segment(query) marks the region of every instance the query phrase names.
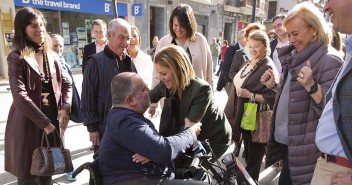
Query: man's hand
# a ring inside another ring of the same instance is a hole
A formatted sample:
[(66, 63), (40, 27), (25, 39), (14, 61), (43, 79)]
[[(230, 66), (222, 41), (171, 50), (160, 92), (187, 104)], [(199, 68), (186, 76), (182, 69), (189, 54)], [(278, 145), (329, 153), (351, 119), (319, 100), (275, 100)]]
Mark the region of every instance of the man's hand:
[(337, 173), (339, 174), (335, 174), (331, 179), (331, 185), (352, 185), (352, 173)]
[(190, 121), (188, 118), (185, 118), (185, 128), (189, 128), (193, 126), (195, 123)]
[(193, 130), (197, 137), (200, 133), (201, 132), (201, 128), (202, 124), (203, 123), (199, 122), (195, 124), (191, 127), (189, 128)]
[(134, 154), (132, 157), (133, 162), (137, 163), (146, 164), (150, 162), (151, 160), (139, 154)]
[(200, 128), (202, 124), (203, 123), (197, 122), (199, 123), (195, 123), (191, 122), (188, 118), (185, 118), (185, 128), (189, 128), (193, 130), (197, 137), (200, 133), (201, 129), (202, 128)]
[(93, 145), (99, 145), (100, 141), (100, 136), (99, 131), (94, 131), (96, 132), (89, 132), (90, 137), (90, 141), (91, 141)]
[(69, 112), (66, 110), (60, 110), (58, 114), (59, 126), (61, 128), (64, 130), (67, 128), (69, 120)]

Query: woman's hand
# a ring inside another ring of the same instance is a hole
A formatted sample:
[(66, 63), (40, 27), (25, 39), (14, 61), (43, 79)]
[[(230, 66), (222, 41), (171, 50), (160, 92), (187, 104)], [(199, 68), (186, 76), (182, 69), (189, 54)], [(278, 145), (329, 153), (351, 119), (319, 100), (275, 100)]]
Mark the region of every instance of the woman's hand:
[(275, 81), (275, 77), (273, 72), (272, 69), (268, 68), (270, 69), (267, 69), (261, 77), (261, 80), (260, 80), (262, 84), (266, 86), (267, 88), (271, 88), (275, 86), (276, 82)]
[(61, 128), (64, 130), (66, 129), (69, 121), (69, 112), (66, 110), (60, 110), (58, 114), (59, 126)]
[(303, 67), (302, 68), (298, 74), (297, 81), (299, 81), (304, 88), (309, 92), (311, 87), (315, 83), (313, 79), (313, 70), (312, 72), (310, 61), (307, 61), (306, 65)]
[(146, 164), (150, 162), (151, 160), (139, 154), (134, 154), (132, 157), (133, 162), (137, 163)]
[(237, 95), (238, 97), (247, 98), (251, 98), (253, 93), (252, 93), (246, 89), (240, 88), (238, 88), (237, 91)]
[(48, 135), (54, 131), (55, 130), (55, 126), (51, 123), (49, 123), (49, 125), (44, 128), (44, 130), (46, 133)]
[[(308, 93), (309, 92), (311, 91), (311, 87), (315, 84), (315, 82), (313, 78), (313, 70), (312, 72), (310, 61), (307, 61), (306, 65), (303, 67), (302, 68), (299, 73), (297, 79), (298, 83), (299, 81)], [(318, 83), (317, 85), (318, 89), (314, 93), (310, 93), (310, 95), (317, 104), (318, 104), (322, 101), (323, 97), (323, 92), (321, 87)]]
[(157, 107), (157, 103), (152, 103), (149, 108), (148, 112), (150, 115), (150, 117), (153, 117), (155, 115)]

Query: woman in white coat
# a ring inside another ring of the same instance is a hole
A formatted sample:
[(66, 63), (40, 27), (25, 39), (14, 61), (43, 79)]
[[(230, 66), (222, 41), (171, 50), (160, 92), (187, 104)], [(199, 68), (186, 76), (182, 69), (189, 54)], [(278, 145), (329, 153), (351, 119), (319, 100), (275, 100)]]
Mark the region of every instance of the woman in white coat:
[[(175, 8), (171, 14), (170, 18), (169, 23), (170, 34), (167, 35), (161, 38), (156, 49), (156, 52), (165, 47), (171, 45), (177, 45), (182, 47), (186, 51), (190, 58), (194, 70), (197, 77), (203, 79), (213, 86), (213, 82), (212, 78), (213, 74), (212, 69), (212, 58), (210, 50), (208, 43), (206, 39), (201, 33), (197, 32), (197, 23), (192, 9), (189, 5), (185, 4), (180, 4)], [(153, 86), (155, 86), (158, 82), (157, 78), (153, 78)]]
[(127, 54), (131, 57), (134, 64), (137, 70), (137, 72), (143, 79), (146, 84), (147, 84), (148, 88), (151, 88), (152, 83), (153, 67), (153, 63), (151, 59), (151, 56), (145, 53), (140, 49), (141, 42), (141, 36), (139, 31), (137, 27), (135, 26), (131, 26), (131, 37), (130, 44), (127, 49)]

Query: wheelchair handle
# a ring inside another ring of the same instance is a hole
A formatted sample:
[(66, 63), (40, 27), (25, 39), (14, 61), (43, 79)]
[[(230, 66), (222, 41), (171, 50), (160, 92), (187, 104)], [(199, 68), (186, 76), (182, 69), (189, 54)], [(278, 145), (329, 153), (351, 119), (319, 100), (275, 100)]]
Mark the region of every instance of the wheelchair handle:
[(77, 168), (77, 169), (72, 172), (72, 178), (74, 178), (81, 172), (85, 169), (87, 168), (87, 167), (90, 163), (91, 162), (87, 162), (85, 163)]

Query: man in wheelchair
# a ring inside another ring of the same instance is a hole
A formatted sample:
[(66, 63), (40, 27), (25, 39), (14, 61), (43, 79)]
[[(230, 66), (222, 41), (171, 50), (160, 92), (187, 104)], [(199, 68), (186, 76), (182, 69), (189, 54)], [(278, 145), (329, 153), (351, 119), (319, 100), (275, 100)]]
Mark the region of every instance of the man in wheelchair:
[(201, 123), (193, 123), (186, 119), (186, 129), (176, 135), (164, 137), (159, 134), (151, 121), (144, 117), (143, 115), (150, 105), (149, 90), (143, 80), (138, 74), (129, 72), (119, 74), (114, 77), (111, 84), (112, 106), (107, 118), (107, 126), (104, 135), (100, 144), (99, 159), (99, 169), (103, 184), (110, 185), (126, 185), (141, 184), (145, 185), (166, 184), (205, 184), (205, 183), (191, 180), (173, 179), (169, 178), (174, 167), (172, 161), (189, 147), (197, 140), (197, 136), (200, 132)]

